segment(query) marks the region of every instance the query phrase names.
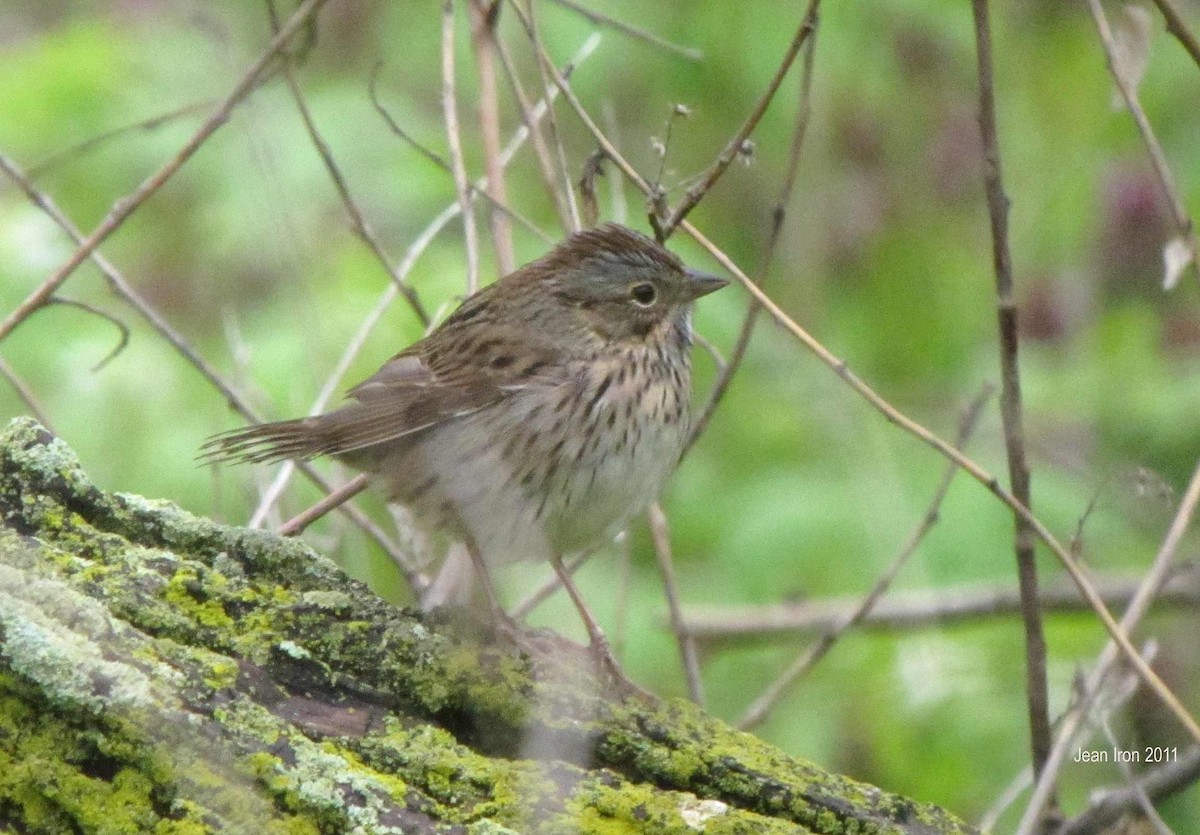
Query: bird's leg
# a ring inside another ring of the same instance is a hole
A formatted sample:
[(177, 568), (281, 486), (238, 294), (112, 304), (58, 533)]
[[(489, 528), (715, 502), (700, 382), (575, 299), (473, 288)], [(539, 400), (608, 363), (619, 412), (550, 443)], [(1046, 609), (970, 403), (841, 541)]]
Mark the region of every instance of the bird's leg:
[(587, 607), (572, 578), (570, 573), (563, 564), (561, 555), (556, 552), (551, 555), (550, 561), (560, 581), (574, 604), (589, 635), (591, 644), (590, 648), (598, 664), (613, 681), (625, 689), (637, 692), (644, 692), (629, 680), (613, 655), (607, 638)]
[(472, 539), (468, 537), (465, 541), (465, 545), (488, 603), (493, 619), (497, 625), (512, 635), (520, 629), (505, 611), (500, 601), (489, 569), (482, 553)]

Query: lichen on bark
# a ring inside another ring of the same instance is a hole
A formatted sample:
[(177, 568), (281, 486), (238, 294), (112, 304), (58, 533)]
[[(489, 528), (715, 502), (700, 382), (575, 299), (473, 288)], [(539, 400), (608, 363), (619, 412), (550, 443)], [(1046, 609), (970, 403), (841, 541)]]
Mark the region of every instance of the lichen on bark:
[(821, 770), (730, 728), (686, 702), (614, 698), (592, 675), (586, 654), (549, 634), (492, 635), (450, 613), (425, 616), (391, 606), (299, 541), (213, 523), (166, 502), (103, 492), (90, 481), (67, 446), (30, 420), (18, 418), (0, 436), (0, 827), (34, 832), (493, 833), (965, 833), (973, 831), (948, 813)]

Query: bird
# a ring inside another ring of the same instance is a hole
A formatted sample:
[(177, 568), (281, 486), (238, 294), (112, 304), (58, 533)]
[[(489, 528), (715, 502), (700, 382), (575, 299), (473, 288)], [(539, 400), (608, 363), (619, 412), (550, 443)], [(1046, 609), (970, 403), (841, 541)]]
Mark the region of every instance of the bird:
[[(347, 392), (348, 404), (327, 414), (240, 428), (211, 437), (201, 449), (207, 461), (271, 462), (331, 456), (367, 473), (427, 531), (443, 531), (464, 542), (486, 584), (487, 566), (523, 559), (548, 559), (565, 579), (561, 558), (609, 541), (658, 496), (679, 461), (690, 427), (692, 315), (694, 301), (727, 285), (727, 280), (691, 269), (654, 239), (621, 225), (607, 224), (575, 232), (542, 256), (467, 297), (439, 327), (386, 362), (376, 373)], [(583, 611), (594, 646), (603, 636)]]

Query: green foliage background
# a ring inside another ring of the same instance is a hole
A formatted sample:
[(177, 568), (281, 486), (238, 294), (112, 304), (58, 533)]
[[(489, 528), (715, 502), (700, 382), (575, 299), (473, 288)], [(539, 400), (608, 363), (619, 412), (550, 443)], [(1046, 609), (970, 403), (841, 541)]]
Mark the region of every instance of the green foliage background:
[[(1065, 539), (1095, 499), (1080, 545), (1091, 569), (1138, 574), (1147, 566), (1175, 505), (1155, 484), (1181, 491), (1200, 453), (1200, 298), (1193, 278), (1164, 294), (1160, 252), (1171, 226), (1132, 119), (1112, 106), (1113, 90), (1094, 29), (1082, 3), (997, 3), (994, 34), (1002, 154), (1024, 331), (1022, 361), (1037, 513)], [(944, 437), (953, 437), (960, 409), (998, 371), (991, 251), (978, 162), (975, 59), (968, 2), (827, 3), (822, 12), (808, 137), (768, 292), (888, 399)], [(239, 106), (232, 119), (102, 250), (195, 346), (274, 418), (304, 413), (388, 278), (355, 236), (281, 80)], [(684, 604), (699, 607), (863, 593), (921, 518), (945, 462), (886, 422), (765, 318), (724, 405), (665, 495)], [(238, 2), (0, 2), (0, 151), (20, 163), (84, 231), (180, 147), (261, 50), (270, 33), (262, 4)], [(759, 729), (790, 752), (977, 819), (1028, 759), (1021, 627), (1014, 619), (891, 634), (851, 633)], [(217, 393), (116, 299), (89, 264), (61, 292), (119, 315), (133, 329), (129, 348), (94, 372), (118, 337), (112, 325), (73, 307), (42, 310), (0, 346), (0, 356), (29, 383), (53, 424), (105, 487), (172, 499), (192, 510), (242, 523), (271, 473), (197, 468), (191, 460), (204, 437), (237, 422)], [(379, 61), (381, 98), (412, 135), (442, 153), (438, 5), (330, 1), (299, 73), (315, 117), (363, 210), (395, 258), (454, 196), (452, 179), (394, 136), (370, 106), (366, 82)], [(619, 1), (596, 7), (705, 53), (696, 63), (611, 32), (572, 78), (577, 92), (643, 173), (660, 167), (651, 147), (676, 102), (694, 113), (673, 127), (664, 180), (671, 187), (701, 170), (734, 131), (768, 81), (804, 9), (796, 4)], [(620, 606), (621, 560), (612, 552), (594, 559), (580, 576), (603, 621), (620, 636), (632, 676), (661, 694), (684, 692), (645, 524), (633, 526), (628, 603)], [(691, 218), (749, 271), (758, 263), (782, 179), (799, 84), (793, 73), (758, 131), (753, 164), (732, 169)], [(1010, 517), (985, 491), (961, 478), (898, 587), (916, 589), (989, 581), (1014, 584)], [(1140, 92), (1190, 208), (1200, 207), (1200, 71), (1155, 20), (1150, 66)], [(0, 305), (6, 313), (71, 254), (70, 242), (8, 182), (0, 186)], [(726, 646), (704, 658), (712, 711), (733, 719), (799, 648), (780, 643)], [(1198, 713), (1196, 612), (1154, 615), (1143, 632), (1159, 639), (1162, 672)], [(1074, 674), (1104, 643), (1092, 616), (1048, 619), (1053, 707), (1065, 708)], [(429, 307), (445, 309), (464, 291), (460, 226), (451, 225), (410, 276)], [(392, 567), (336, 519), (314, 528), (311, 539), (395, 600), (407, 599)], [(344, 379), (348, 387), (421, 333), (416, 316), (396, 303)], [(1117, 720), (1123, 745), (1186, 744), (1181, 731), (1143, 698)], [(556, 237), (555, 222), (527, 150), (509, 172), (513, 204)], [(717, 346), (731, 347), (746, 304), (734, 288), (701, 304), (698, 326)], [(461, 13), (458, 70), (470, 172), (483, 172), (473, 106), (475, 70)], [(540, 16), (551, 52), (565, 62), (595, 27), (546, 2)], [(1064, 776), (1064, 806), (1077, 810), (1091, 787), (1120, 781), (1112, 769), (1069, 767)], [(996, 475), (1006, 467), (994, 403), (969, 448)], [(195, 102), (196, 112), (74, 152), (76, 143)], [(576, 172), (593, 145), (568, 109), (558, 108), (569, 160)], [(549, 572), (545, 566), (515, 566), (504, 575), (510, 599)], [(575, 621), (565, 601), (553, 600), (533, 620), (571, 631)], [(1200, 792), (1194, 789), (1169, 804), (1175, 824), (1200, 818)], [(510, 13), (500, 27), (535, 87), (528, 50)], [(632, 225), (645, 229), (643, 201), (617, 183)], [(298, 479), (283, 504), (295, 512), (317, 496)], [(538, 256), (546, 244), (518, 230), (519, 261)], [(671, 244), (696, 267), (714, 267), (682, 236)], [(26, 411), (11, 389), (2, 386), (0, 416)], [(502, 79), (505, 134), (518, 122)], [(712, 380), (712, 361), (698, 352), (699, 387)], [(604, 184), (602, 214), (620, 216)], [(1063, 579), (1046, 557), (1047, 581)], [(1200, 28), (1196, 4), (1180, 4)]]

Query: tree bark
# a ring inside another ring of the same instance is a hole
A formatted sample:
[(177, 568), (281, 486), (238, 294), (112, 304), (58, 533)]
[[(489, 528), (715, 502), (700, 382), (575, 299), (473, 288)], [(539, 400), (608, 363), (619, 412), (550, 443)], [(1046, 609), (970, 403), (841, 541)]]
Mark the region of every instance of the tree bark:
[(945, 812), (818, 769), (731, 728), (687, 702), (615, 697), (603, 691), (580, 649), (545, 632), (495, 636), (453, 614), (422, 615), (388, 605), (301, 541), (216, 524), (163, 501), (103, 492), (87, 479), (70, 449), (30, 419), (17, 419), (0, 436), (0, 828), (22, 832), (473, 833), (968, 833), (974, 830)]

